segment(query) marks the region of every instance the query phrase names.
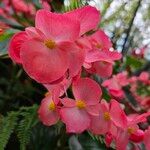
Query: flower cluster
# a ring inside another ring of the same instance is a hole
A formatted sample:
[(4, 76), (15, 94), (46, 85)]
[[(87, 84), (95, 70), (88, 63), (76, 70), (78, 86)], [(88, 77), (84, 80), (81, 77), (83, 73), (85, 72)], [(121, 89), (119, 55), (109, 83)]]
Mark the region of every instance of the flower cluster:
[(125, 93), (123, 89), (125, 87), (129, 87), (129, 90), (136, 101), (143, 107), (147, 110), (149, 110), (150, 108), (150, 94), (149, 96), (150, 90), (150, 80), (149, 73), (147, 72), (143, 72), (138, 76), (134, 76), (128, 77), (128, 73), (126, 72), (122, 72), (115, 75), (113, 75), (113, 77), (104, 81), (102, 84), (102, 86), (106, 87), (111, 95), (113, 95), (111, 96), (118, 99), (122, 99), (125, 98)]
[[(103, 30), (97, 28), (98, 24), (100, 21), (100, 13), (94, 8), (90, 6), (86, 6), (70, 12), (68, 12), (63, 14), (53, 13), (46, 10), (39, 10), (36, 14), (35, 23), (35, 27), (28, 27), (23, 31), (15, 34), (10, 41), (9, 50), (9, 54), (13, 61), (22, 65), (27, 74), (33, 79), (42, 84), (48, 89), (48, 93), (42, 101), (38, 112), (40, 120), (46, 125), (50, 126), (56, 123), (60, 120), (66, 125), (66, 129), (68, 133), (81, 133), (86, 130), (87, 130), (96, 135), (105, 135), (105, 144), (109, 147), (113, 141), (116, 143), (116, 150), (125, 150), (130, 140), (131, 142), (141, 142), (145, 139), (143, 131), (139, 129), (138, 124), (140, 122), (144, 122), (149, 113), (138, 115), (127, 116), (122, 108), (121, 109), (120, 103), (113, 99), (111, 99), (109, 103), (102, 98), (102, 91), (100, 85), (95, 81), (87, 77), (82, 78), (81, 75), (84, 74), (89, 76), (95, 74), (102, 78), (106, 78), (112, 75), (114, 61), (121, 59), (121, 54), (112, 49), (112, 44), (110, 40)], [(122, 96), (122, 93), (117, 94), (117, 91), (121, 89), (121, 85), (126, 85), (126, 75), (120, 75), (117, 77), (113, 77), (114, 79), (108, 82), (103, 83), (103, 85), (110, 88), (112, 94)], [(67, 91), (72, 89), (72, 96), (68, 96)], [(149, 135), (149, 130), (147, 130), (145, 136)], [(147, 146), (149, 143), (146, 138), (145, 143)]]

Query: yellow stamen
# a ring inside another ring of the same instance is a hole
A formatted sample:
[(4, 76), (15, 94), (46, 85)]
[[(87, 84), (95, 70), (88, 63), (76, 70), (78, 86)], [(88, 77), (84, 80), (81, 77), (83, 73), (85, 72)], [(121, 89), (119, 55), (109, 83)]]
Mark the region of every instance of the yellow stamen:
[(50, 111), (54, 111), (56, 108), (55, 104), (52, 100), (49, 105), (49, 109)]
[(54, 49), (56, 46), (56, 45), (55, 41), (51, 40), (45, 40), (44, 43), (46, 47), (50, 49)]
[(135, 132), (135, 128), (131, 127), (127, 127), (129, 128), (127, 130), (129, 134), (133, 134)]
[(76, 102), (76, 106), (80, 109), (82, 109), (86, 107), (86, 106), (85, 102), (81, 100), (77, 100)]
[(109, 121), (111, 118), (110, 113), (108, 112), (106, 112), (103, 114), (104, 120)]

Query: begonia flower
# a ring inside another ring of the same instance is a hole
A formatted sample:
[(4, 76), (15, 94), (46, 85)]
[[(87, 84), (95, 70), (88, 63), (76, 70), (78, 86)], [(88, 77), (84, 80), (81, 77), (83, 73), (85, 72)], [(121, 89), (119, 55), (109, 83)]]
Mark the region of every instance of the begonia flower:
[[(75, 76), (80, 70), (84, 60), (84, 51), (77, 46), (73, 41), (79, 37), (80, 26), (79, 22), (61, 14), (52, 13), (48, 11), (44, 10), (39, 10), (36, 15), (35, 28), (33, 27), (26, 28), (25, 34), (27, 34), (28, 39), (24, 39), (22, 37), (19, 33), (12, 38), (10, 45), (9, 52), (13, 60), (13, 56), (15, 55), (19, 56), (20, 61), (16, 61), (22, 63), (23, 67), (30, 77), (31, 77), (37, 81), (43, 83), (50, 83), (63, 77), (65, 73), (69, 68), (70, 76)], [(15, 44), (17, 43), (21, 43), (18, 47), (18, 49), (15, 49)], [(15, 53), (12, 57), (11, 53)], [(20, 39), (23, 39), (21, 42)], [(57, 24), (57, 29), (56, 27)]]
[(127, 146), (129, 142), (129, 140), (132, 140), (134, 142), (142, 142), (144, 137), (144, 135), (142, 131), (141, 132), (137, 124), (141, 122), (144, 122), (146, 120), (146, 116), (147, 118), (150, 114), (150, 112), (146, 113), (144, 113), (140, 115), (136, 115), (135, 117), (128, 117), (127, 121), (128, 120), (127, 126), (124, 129), (118, 128), (118, 133), (116, 139), (116, 149), (119, 150), (126, 150)]
[(59, 98), (55, 97), (57, 96), (52, 94), (52, 93), (48, 93), (50, 94), (47, 94), (45, 98), (42, 101), (40, 107), (38, 111), (39, 118), (42, 122), (44, 125), (49, 126), (50, 126), (57, 123), (60, 117), (59, 114), (59, 108), (58, 104), (59, 102)]
[(75, 99), (75, 100), (67, 98), (62, 99), (61, 103), (62, 101), (63, 105), (65, 106), (60, 109), (61, 119), (66, 125), (67, 132), (72, 133), (80, 133), (84, 131), (90, 127), (91, 120), (90, 115), (93, 114), (97, 113), (97, 108), (100, 100), (101, 94), (102, 94), (101, 89), (97, 83), (91, 79), (87, 78), (81, 78), (73, 83), (72, 88)]
[(115, 125), (117, 127), (124, 128), (126, 126), (127, 122), (126, 116), (124, 112), (121, 108), (119, 103), (115, 100), (111, 100), (111, 102), (110, 104), (108, 103), (104, 100), (102, 100), (99, 107), (99, 112), (98, 114), (91, 117), (93, 119), (91, 119), (92, 121), (91, 122), (90, 131), (95, 134), (104, 134), (108, 132), (112, 133), (111, 132), (111, 129), (114, 129), (110, 127)]

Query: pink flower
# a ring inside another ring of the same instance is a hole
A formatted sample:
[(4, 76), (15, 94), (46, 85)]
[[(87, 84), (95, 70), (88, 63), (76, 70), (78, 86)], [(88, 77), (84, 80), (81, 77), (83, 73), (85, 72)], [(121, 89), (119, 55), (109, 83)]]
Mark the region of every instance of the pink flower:
[[(17, 62), (21, 62), (25, 70), (29, 75), (31, 77), (37, 81), (43, 83), (50, 83), (62, 78), (68, 69), (71, 77), (76, 75), (80, 70), (84, 60), (84, 51), (77, 46), (74, 42), (79, 36), (80, 29), (80, 25), (77, 20), (73, 20), (66, 16), (61, 14), (52, 13), (48, 11), (44, 10), (39, 10), (36, 15), (35, 28), (32, 27), (26, 28), (25, 34), (27, 34), (28, 39), (23, 39), (23, 35), (15, 35), (12, 39), (10, 44), (9, 53), (13, 60), (15, 54), (18, 56)], [(14, 45), (19, 42), (17, 50)], [(20, 38), (24, 40), (22, 40), (20, 43)]]
[(145, 83), (149, 83), (148, 82), (150, 76), (148, 72), (142, 72), (138, 78), (139, 80)]
[(121, 58), (121, 54), (117, 52), (108, 50), (112, 47), (112, 44), (110, 40), (106, 34), (101, 30), (99, 30), (92, 35), (88, 37), (87, 37), (90, 43), (91, 43), (91, 47), (90, 45), (88, 50), (87, 50), (85, 59), (84, 66), (87, 70), (87, 71), (91, 73), (95, 73), (97, 74), (101, 77), (108, 77), (112, 74), (113, 68), (113, 64), (115, 60), (119, 60)]
[(51, 94), (50, 92), (42, 101), (40, 107), (38, 111), (39, 118), (42, 122), (43, 124), (47, 126), (52, 126), (50, 125), (56, 124), (60, 117), (59, 116), (59, 105), (58, 107), (59, 100), (56, 96), (52, 95)]
[(122, 87), (128, 85), (129, 83), (128, 79), (127, 78), (127, 73), (125, 72), (123, 72), (116, 75), (113, 75), (113, 77), (109, 79), (104, 81), (102, 84), (102, 86), (106, 87), (106, 89), (107, 87), (111, 95), (115, 97), (122, 98), (124, 97), (124, 90), (123, 92)]
[(94, 81), (88, 78), (81, 78), (73, 83), (72, 88), (75, 99), (75, 100), (67, 98), (62, 99), (62, 102), (64, 106), (60, 111), (61, 116), (61, 120), (66, 124), (67, 132), (76, 133), (80, 133), (89, 128), (91, 120), (90, 115), (91, 114), (96, 114), (98, 109), (97, 109), (100, 98), (102, 94), (101, 89), (98, 84)]
[(124, 112), (121, 108), (119, 103), (115, 100), (111, 100), (111, 102), (110, 104), (103, 100), (102, 100), (100, 104), (99, 111), (99, 113), (98, 114), (91, 117), (92, 119), (90, 129), (91, 132), (95, 134), (107, 134), (105, 133), (109, 132), (113, 134), (115, 131), (114, 132), (114, 127), (112, 126), (121, 127), (119, 128), (124, 128), (126, 126), (127, 122), (126, 116)]
[(129, 140), (132, 140), (134, 142), (142, 142), (144, 137), (144, 133), (140, 130), (137, 124), (141, 122), (142, 122), (146, 121), (146, 117), (150, 115), (150, 112), (146, 113), (145, 113), (141, 115), (131, 116), (133, 117), (128, 117), (128, 121), (127, 125), (124, 129), (118, 128), (118, 133), (116, 139), (116, 149), (119, 150), (126, 150)]

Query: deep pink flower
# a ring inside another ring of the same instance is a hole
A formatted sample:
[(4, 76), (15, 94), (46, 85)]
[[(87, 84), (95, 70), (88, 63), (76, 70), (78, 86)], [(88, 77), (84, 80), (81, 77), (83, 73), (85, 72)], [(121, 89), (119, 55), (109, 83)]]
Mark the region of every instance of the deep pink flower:
[(98, 84), (94, 81), (88, 78), (84, 78), (78, 80), (73, 83), (72, 88), (75, 99), (75, 100), (67, 98), (62, 99), (62, 102), (64, 106), (60, 111), (62, 121), (66, 124), (67, 133), (68, 132), (75, 133), (80, 133), (89, 128), (91, 120), (90, 118), (90, 114), (94, 114), (98, 112), (97, 111), (98, 104), (100, 100), (101, 94), (102, 94), (101, 89)]
[(59, 104), (59, 99), (51, 93), (49, 93), (42, 101), (40, 107), (38, 111), (39, 119), (41, 120), (44, 125), (49, 126), (53, 125), (54, 124), (58, 122), (56, 121), (58, 121), (60, 117), (59, 116), (59, 109), (58, 102)]
[(99, 107), (99, 112), (98, 114), (91, 117), (92, 119), (90, 129), (91, 132), (95, 134), (104, 134), (108, 132), (112, 133), (115, 131), (112, 131), (113, 129), (112, 125), (113, 126), (115, 125), (117, 127), (123, 128), (127, 125), (127, 121), (126, 116), (124, 112), (121, 108), (119, 103), (117, 101), (113, 100), (112, 99), (110, 104), (103, 100), (102, 100)]

